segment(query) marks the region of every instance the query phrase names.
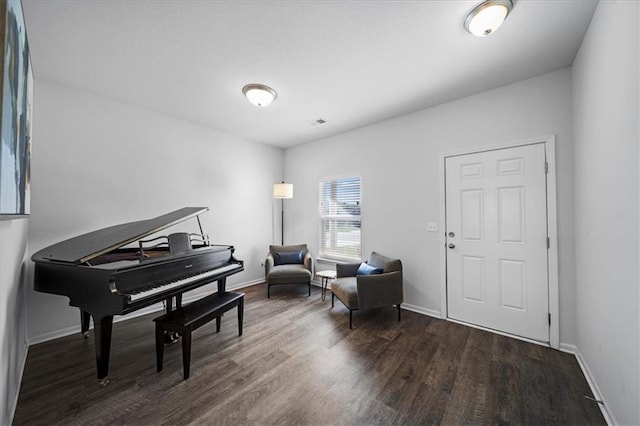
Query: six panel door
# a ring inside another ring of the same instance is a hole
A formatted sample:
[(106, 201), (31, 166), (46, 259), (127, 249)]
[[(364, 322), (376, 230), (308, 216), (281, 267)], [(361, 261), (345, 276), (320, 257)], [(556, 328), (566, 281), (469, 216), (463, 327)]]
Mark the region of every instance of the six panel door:
[(448, 316), (453, 319), (543, 342), (549, 342), (548, 303), (548, 285), (545, 144), (530, 145), (449, 157), (445, 158), (446, 184), (447, 304)]

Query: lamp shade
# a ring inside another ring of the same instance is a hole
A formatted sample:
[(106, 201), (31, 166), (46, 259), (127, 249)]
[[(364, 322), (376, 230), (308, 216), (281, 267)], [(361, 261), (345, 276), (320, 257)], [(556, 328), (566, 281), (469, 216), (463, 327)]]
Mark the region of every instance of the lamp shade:
[(261, 107), (265, 107), (271, 104), (277, 97), (277, 93), (273, 89), (268, 86), (261, 84), (248, 84), (243, 87), (242, 91), (243, 93), (249, 101), (251, 103), (256, 106)]
[(513, 5), (511, 0), (487, 0), (476, 7), (470, 12), (465, 21), (465, 27), (472, 35), (479, 37), (483, 37), (493, 33), (500, 27), (512, 9)]
[(282, 183), (277, 183), (273, 185), (273, 197), (279, 199), (293, 199), (293, 184), (286, 183)]

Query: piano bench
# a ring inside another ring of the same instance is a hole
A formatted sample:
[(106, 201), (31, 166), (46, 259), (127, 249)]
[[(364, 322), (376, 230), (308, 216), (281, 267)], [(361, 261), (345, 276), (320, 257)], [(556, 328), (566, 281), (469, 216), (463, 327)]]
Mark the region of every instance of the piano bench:
[(224, 292), (222, 293), (214, 293), (155, 319), (157, 371), (162, 371), (163, 367), (164, 343), (164, 331), (176, 332), (181, 336), (184, 377), (185, 381), (189, 376), (191, 351), (191, 333), (214, 318), (216, 319), (216, 332), (220, 332), (221, 320), (223, 313), (235, 307), (238, 307), (238, 327), (239, 335), (242, 335), (244, 303), (244, 294), (236, 292)]

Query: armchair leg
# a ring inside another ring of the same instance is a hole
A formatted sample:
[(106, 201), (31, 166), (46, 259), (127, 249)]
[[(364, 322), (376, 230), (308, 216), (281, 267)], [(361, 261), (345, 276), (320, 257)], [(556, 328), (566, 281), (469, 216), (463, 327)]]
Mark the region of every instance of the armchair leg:
[(401, 305), (399, 304), (395, 305), (397, 306), (398, 312), (398, 320), (400, 323), (401, 319)]
[(349, 312), (350, 312), (349, 317), (350, 325), (349, 323), (349, 328), (352, 329), (352, 314), (353, 312), (350, 308)]
[(267, 284), (268, 290), (268, 298), (270, 298), (270, 286), (271, 285)]
[(311, 284), (309, 281), (308, 288), (308, 296), (311, 296)]
[(333, 292), (332, 291), (331, 298), (331, 306), (333, 309), (334, 305), (334, 300), (335, 296)]

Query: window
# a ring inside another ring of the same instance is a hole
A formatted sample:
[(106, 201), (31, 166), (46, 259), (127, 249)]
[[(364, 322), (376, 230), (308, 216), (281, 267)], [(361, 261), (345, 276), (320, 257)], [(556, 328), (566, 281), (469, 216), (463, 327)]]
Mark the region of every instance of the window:
[(330, 258), (361, 259), (361, 177), (348, 177), (320, 182), (320, 256)]

